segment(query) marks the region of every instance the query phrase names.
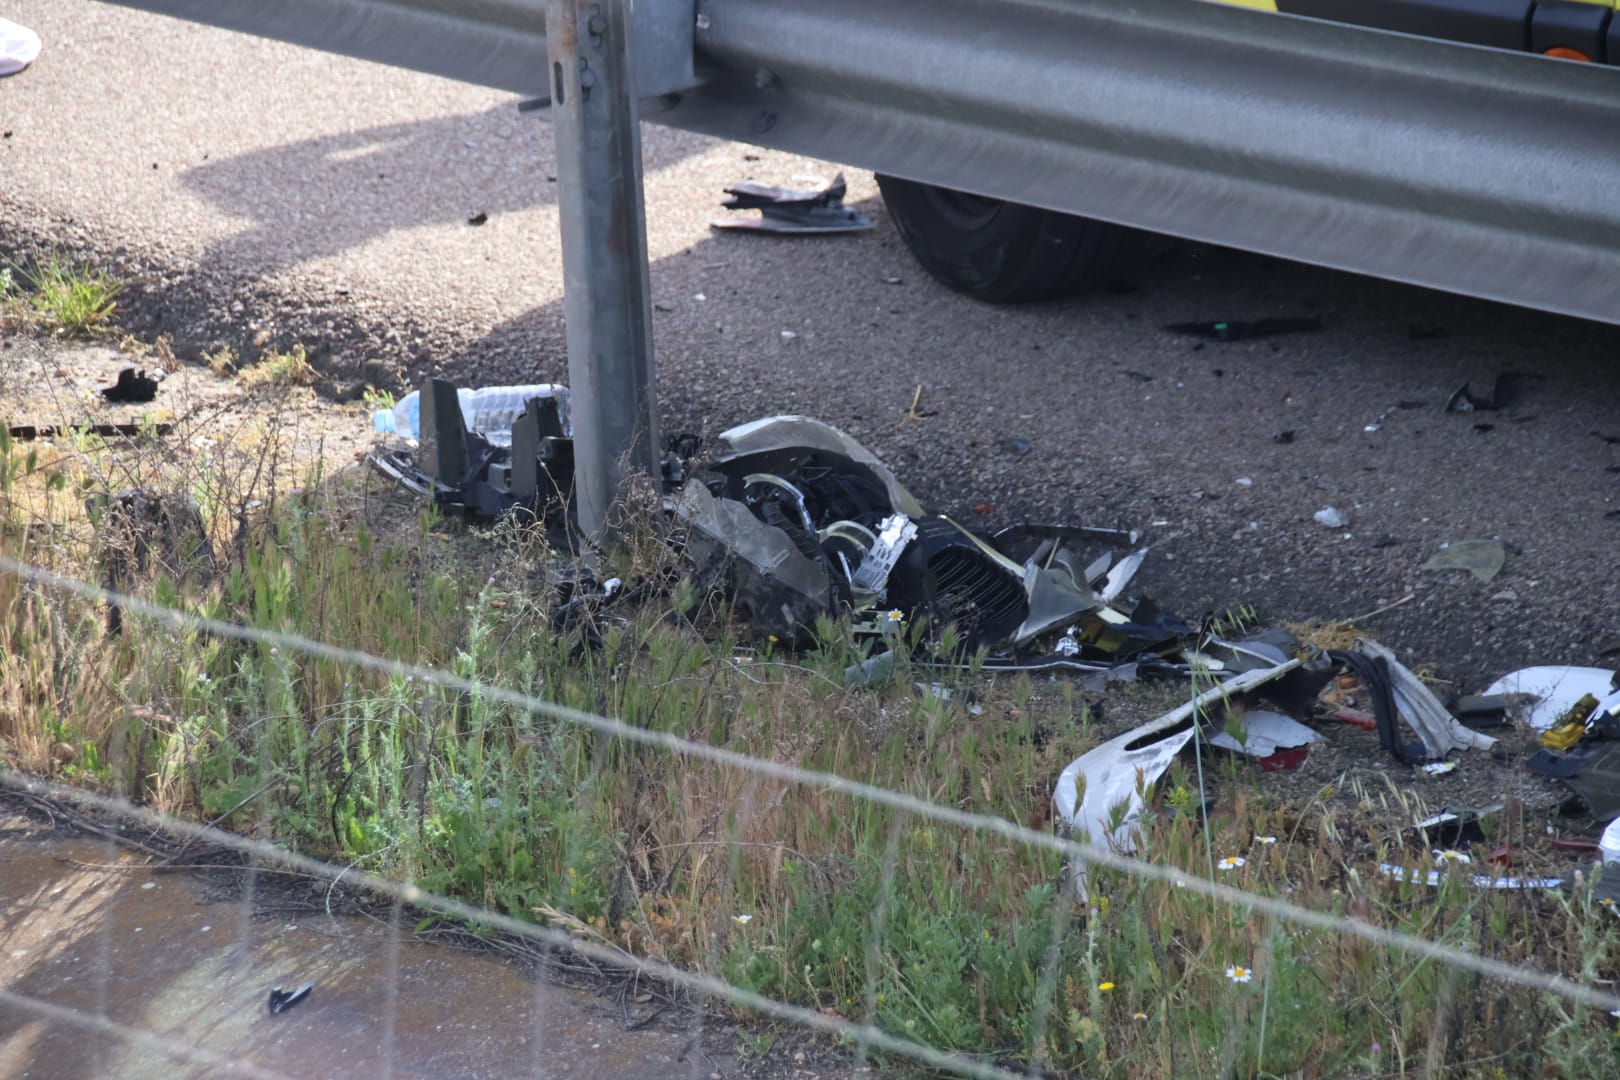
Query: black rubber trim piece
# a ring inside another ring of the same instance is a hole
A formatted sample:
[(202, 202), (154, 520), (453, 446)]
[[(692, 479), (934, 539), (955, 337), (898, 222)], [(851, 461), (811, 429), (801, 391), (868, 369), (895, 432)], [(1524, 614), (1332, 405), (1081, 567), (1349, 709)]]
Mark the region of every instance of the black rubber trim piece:
[(1416, 764), (1428, 760), (1426, 749), (1419, 744), (1409, 745), (1401, 743), (1398, 727), (1398, 713), (1387, 663), (1382, 657), (1371, 657), (1349, 650), (1329, 650), (1328, 655), (1333, 662), (1346, 668), (1356, 675), (1371, 696), (1380, 744), (1399, 761), (1405, 764)]

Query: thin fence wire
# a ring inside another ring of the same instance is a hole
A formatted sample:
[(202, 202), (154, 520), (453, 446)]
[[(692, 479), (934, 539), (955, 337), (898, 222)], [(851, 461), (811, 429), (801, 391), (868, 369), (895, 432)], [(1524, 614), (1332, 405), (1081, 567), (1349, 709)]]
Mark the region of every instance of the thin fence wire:
[[(1064, 856), (1076, 865), (1109, 867), (1141, 880), (1167, 882), (1204, 897), (1299, 926), (1354, 937), (1515, 986), (1554, 994), (1577, 1004), (1610, 1010), (1620, 1008), (1620, 996), (1534, 967), (1495, 960), (1470, 951), (1226, 885), (1053, 834), (1039, 832), (1006, 819), (935, 804), (906, 793), (637, 727), (435, 668), (401, 662), (287, 632), (246, 626), (180, 611), (0, 555), (0, 570), (40, 587), (110, 604), (168, 626), (289, 650), (393, 678), (405, 678), (481, 697), (536, 715), (691, 758), (829, 792), (837, 792), (924, 819), (986, 833)], [(334, 881), (341, 877), (358, 887), (391, 897), (397, 904), (489, 926), (521, 938), (574, 952), (604, 964), (634, 971), (777, 1018), (849, 1040), (861, 1049), (892, 1053), (963, 1076), (1007, 1078), (1022, 1075), (877, 1029), (867, 1008), (865, 1024), (779, 1001), (711, 977), (585, 941), (558, 929), (539, 926), (348, 867), (339, 868), (261, 841), (166, 817), (119, 800), (9, 772), (0, 772), (0, 786), (92, 807), (159, 830), (206, 841), (259, 860)], [(96, 1019), (98, 1027), (120, 1027), (103, 1016)], [(140, 1031), (143, 1045), (161, 1036)], [(24, 1007), (9, 993), (5, 1001)], [(1043, 971), (1043, 983), (1054, 975)]]
[(563, 930), (538, 925), (350, 867), (339, 867), (262, 841), (169, 817), (123, 800), (0, 769), (0, 788), (114, 815), (124, 820), (179, 837), (222, 847), (261, 861), (322, 879), (334, 879), (342, 873), (350, 888), (368, 891), (391, 898), (398, 912), (407, 908), (442, 915), (495, 929), (539, 944), (567, 950), (605, 965), (634, 971), (703, 994), (724, 998), (742, 1007), (846, 1039), (863, 1046), (904, 1056), (963, 1076), (993, 1080), (1020, 1080), (1020, 1074), (895, 1036), (873, 1026), (853, 1023), (837, 1016), (772, 999), (712, 977), (574, 937)]

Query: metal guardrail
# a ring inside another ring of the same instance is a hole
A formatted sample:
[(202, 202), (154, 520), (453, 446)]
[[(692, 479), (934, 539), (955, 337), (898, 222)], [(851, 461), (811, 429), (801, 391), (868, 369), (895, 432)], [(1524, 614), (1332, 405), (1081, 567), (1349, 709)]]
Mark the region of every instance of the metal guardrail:
[(1620, 71), (1185, 0), (817, 0), (701, 0), (697, 48), (711, 79), (670, 110), (647, 109), (647, 119), (997, 197), (1437, 288), (1620, 323)]
[[(546, 0), (106, 0), (116, 4), (520, 94), (529, 99), (549, 100), (551, 89), (545, 21)], [(642, 0), (633, 47), (638, 84), (646, 94), (660, 94), (693, 86), (694, 0)]]
[[(604, 505), (618, 461), (652, 469), (651, 342), (644, 328), (602, 319), (576, 339), (574, 311), (598, 311), (609, 300), (633, 317), (647, 309), (640, 166), (632, 163), (638, 97), (645, 119), (987, 195), (1471, 295), (1620, 324), (1620, 71), (1190, 0), (432, 0), (113, 0), (109, 1), (540, 97), (554, 97), (560, 157), (591, 156), (560, 167), (573, 400), (613, 432), (581, 453), (582, 504)], [(607, 356), (628, 366), (605, 379)], [(545, 37), (545, 18), (569, 31)]]

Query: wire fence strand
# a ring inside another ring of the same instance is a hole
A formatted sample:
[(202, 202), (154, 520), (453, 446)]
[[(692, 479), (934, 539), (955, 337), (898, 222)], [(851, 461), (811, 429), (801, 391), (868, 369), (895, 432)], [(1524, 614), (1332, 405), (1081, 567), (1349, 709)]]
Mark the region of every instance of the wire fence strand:
[[(1234, 887), (1050, 833), (1036, 831), (1011, 820), (933, 803), (909, 794), (635, 726), (440, 669), (390, 659), (287, 632), (233, 623), (159, 605), (0, 555), (0, 570), (42, 588), (118, 605), (128, 615), (138, 615), (175, 628), (281, 648), (393, 678), (405, 678), (484, 698), (539, 716), (686, 757), (828, 792), (840, 793), (935, 822), (994, 835), (1037, 849), (1054, 852), (1081, 865), (1114, 869), (1140, 880), (1170, 883), (1208, 899), (1299, 926), (1352, 937), (1526, 989), (1554, 994), (1577, 1004), (1610, 1010), (1620, 1008), (1620, 996), (1534, 967), (1503, 962), (1463, 949)], [(581, 940), (553, 927), (542, 927), (350, 868), (338, 868), (267, 843), (163, 816), (120, 800), (9, 772), (0, 772), (0, 786), (86, 805), (158, 829), (214, 843), (256, 859), (330, 879), (345, 874), (352, 883), (412, 907), (492, 926), (519, 937), (573, 951), (602, 963), (636, 971), (768, 1015), (965, 1076), (1006, 1078), (1020, 1075), (981, 1061), (888, 1034), (874, 1026), (771, 999), (715, 978)]]

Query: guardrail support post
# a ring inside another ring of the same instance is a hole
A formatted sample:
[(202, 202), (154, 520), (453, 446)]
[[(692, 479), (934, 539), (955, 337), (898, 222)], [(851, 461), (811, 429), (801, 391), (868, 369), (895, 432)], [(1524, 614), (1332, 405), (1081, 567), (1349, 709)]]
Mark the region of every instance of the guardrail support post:
[(602, 535), (607, 512), (627, 476), (639, 472), (657, 478), (658, 437), (649, 277), (637, 100), (630, 51), (630, 0), (547, 0), (545, 11), (549, 59), (565, 289), (564, 305), (575, 458), (575, 501), (582, 534), (592, 540)]

